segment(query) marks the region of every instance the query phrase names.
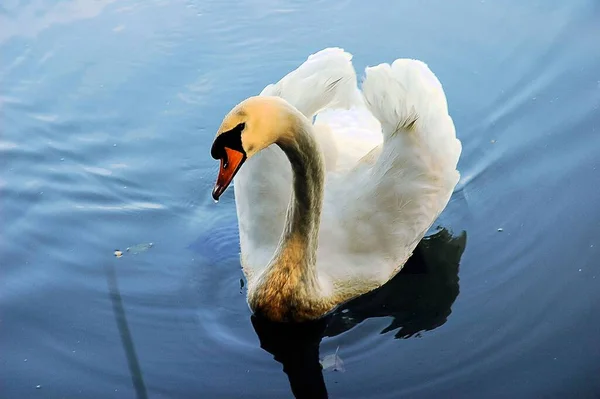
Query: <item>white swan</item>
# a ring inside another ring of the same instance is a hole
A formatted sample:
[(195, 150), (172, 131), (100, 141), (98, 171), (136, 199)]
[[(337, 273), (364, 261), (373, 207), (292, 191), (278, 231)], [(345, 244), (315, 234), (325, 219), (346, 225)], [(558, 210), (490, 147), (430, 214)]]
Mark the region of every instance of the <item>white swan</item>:
[(447, 204), (460, 175), (456, 169), (461, 150), (441, 84), (423, 62), (405, 59), (367, 68), (360, 95), (350, 55), (340, 49), (326, 49), (309, 57), (307, 61), (276, 84), (267, 86), (259, 96), (249, 98), (237, 105), (224, 119), (213, 144), (211, 155), (222, 162), (212, 196), (217, 200), (235, 176), (235, 195), (239, 225), (242, 267), (247, 278), (248, 302), (253, 311), (276, 321), (301, 321), (322, 317), (339, 304), (382, 285), (400, 270), (418, 243)]

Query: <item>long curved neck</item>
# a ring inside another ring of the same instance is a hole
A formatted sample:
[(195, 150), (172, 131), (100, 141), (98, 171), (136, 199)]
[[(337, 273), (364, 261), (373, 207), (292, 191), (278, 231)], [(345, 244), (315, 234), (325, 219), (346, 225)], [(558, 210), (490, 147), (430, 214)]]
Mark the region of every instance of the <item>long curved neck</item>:
[(285, 222), (285, 226), (276, 249), (271, 260), (258, 280), (256, 289), (249, 293), (249, 303), (254, 312), (266, 314), (270, 320), (306, 320), (322, 314), (328, 310), (327, 304), (321, 300), (322, 293), (319, 285), (316, 268), (316, 254), (323, 196), (324, 178), (324, 163), (317, 144), (313, 137), (310, 125), (306, 119), (298, 115), (293, 117), (298, 119), (287, 131), (283, 132), (276, 144), (285, 152), (291, 164), (293, 175), (293, 187)]
[(270, 265), (293, 264), (304, 273), (315, 274), (317, 244), (323, 198), (324, 174), (324, 163), (316, 141), (313, 136), (312, 128), (302, 117), (298, 117), (298, 123), (292, 124), (293, 127), (276, 142), (289, 159), (293, 174), (293, 182), (291, 198), (288, 206), (284, 229), (274, 256)]

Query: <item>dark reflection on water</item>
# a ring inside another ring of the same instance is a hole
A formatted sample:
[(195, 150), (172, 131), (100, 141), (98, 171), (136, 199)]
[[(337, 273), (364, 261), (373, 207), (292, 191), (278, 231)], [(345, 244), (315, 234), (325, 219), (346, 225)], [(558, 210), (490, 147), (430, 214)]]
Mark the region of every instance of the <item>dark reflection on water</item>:
[(318, 321), (307, 323), (275, 323), (256, 316), (251, 317), (252, 324), (260, 340), (261, 348), (273, 354), (275, 360), (283, 364), (283, 371), (287, 374), (292, 391), (297, 398), (328, 398), (319, 355), (319, 347), (323, 337), (333, 337), (348, 331), (369, 318), (391, 317), (392, 321), (381, 333), (385, 333), (396, 330), (395, 339), (418, 337), (420, 332), (432, 330), (444, 324), (451, 312), (451, 308), (459, 293), (459, 279), (458, 275), (460, 260), (466, 245), (466, 231), (454, 238), (445, 228), (421, 241), (404, 267), (393, 279), (380, 288), (340, 306), (333, 313)]
[(292, 392), (296, 398), (328, 398), (327, 392), (319, 357), (319, 348), (329, 317), (313, 322), (299, 324), (291, 323), (276, 323), (254, 315), (251, 318), (252, 324), (260, 340), (260, 347), (272, 354), (275, 360), (283, 365), (283, 371), (287, 374)]

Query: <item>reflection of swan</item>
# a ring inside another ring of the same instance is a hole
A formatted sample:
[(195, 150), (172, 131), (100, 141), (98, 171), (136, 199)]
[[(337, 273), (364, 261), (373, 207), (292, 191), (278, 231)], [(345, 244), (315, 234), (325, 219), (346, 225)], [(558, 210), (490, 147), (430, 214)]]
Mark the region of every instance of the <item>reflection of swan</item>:
[(381, 332), (384, 333), (398, 329), (395, 338), (408, 338), (419, 334), (419, 332), (431, 330), (444, 324), (451, 312), (451, 306), (459, 294), (458, 273), (459, 262), (466, 245), (466, 232), (454, 238), (447, 230), (443, 229), (431, 236), (424, 238), (417, 247), (413, 255), (407, 262), (401, 272), (387, 284), (372, 292), (351, 301), (336, 309), (326, 331), (327, 336), (335, 336), (372, 317), (392, 317), (390, 325)]
[(261, 347), (273, 355), (275, 360), (283, 364), (283, 371), (287, 374), (293, 394), (297, 398), (311, 398), (318, 399), (327, 397), (327, 392), (319, 359), (319, 347), (328, 318), (323, 318), (298, 324), (294, 323), (279, 323), (252, 315), (251, 320), (254, 328), (260, 340)]
[[(367, 69), (363, 87), (364, 104), (356, 89), (356, 78), (348, 54), (338, 49), (328, 49), (310, 57), (306, 63), (276, 84), (268, 86), (261, 96), (249, 98), (238, 105), (225, 117), (212, 147), (212, 156), (222, 162), (213, 195), (217, 200), (243, 165), (235, 184), (243, 267), (248, 281), (248, 300), (252, 310), (273, 320), (306, 320), (321, 317), (343, 302), (381, 286), (397, 273), (447, 203), (459, 177), (456, 167), (461, 150), (440, 83), (424, 63), (412, 60), (396, 60), (392, 65), (384, 64)], [(330, 116), (328, 124), (315, 126), (309, 121), (323, 109), (356, 104), (356, 108), (343, 113), (350, 121)], [(347, 129), (331, 129), (336, 123)], [(371, 127), (366, 127), (361, 119), (370, 121)]]
[(283, 364), (284, 371), (288, 376), (293, 393), (298, 398), (321, 398), (328, 397), (319, 360), (319, 347), (322, 337), (327, 336), (332, 337), (349, 330), (368, 318), (378, 317), (392, 317), (392, 322), (382, 333), (398, 329), (395, 338), (409, 338), (425, 331), (434, 329), (444, 324), (451, 311), (451, 307), (459, 292), (458, 266), (466, 244), (466, 232), (454, 238), (444, 229), (422, 240), (405, 266), (389, 283), (370, 293), (348, 302), (327, 317), (315, 322), (301, 323), (276, 323), (252, 316), (252, 323), (259, 338), (262, 348), (274, 355), (275, 360)]

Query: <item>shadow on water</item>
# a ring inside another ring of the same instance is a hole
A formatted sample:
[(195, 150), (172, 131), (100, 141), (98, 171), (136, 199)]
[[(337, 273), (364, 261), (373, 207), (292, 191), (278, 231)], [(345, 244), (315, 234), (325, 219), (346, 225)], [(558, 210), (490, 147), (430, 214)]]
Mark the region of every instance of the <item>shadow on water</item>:
[(106, 276), (109, 290), (109, 294), (113, 309), (115, 319), (119, 332), (126, 357), (133, 386), (136, 392), (137, 399), (148, 399), (147, 391), (131, 334), (127, 320), (122, 298), (118, 284), (115, 268), (111, 263), (106, 269)]
[(392, 317), (390, 325), (381, 331), (382, 334), (396, 330), (395, 339), (404, 339), (418, 336), (424, 331), (432, 330), (444, 324), (451, 313), (451, 308), (459, 293), (459, 282), (458, 273), (460, 260), (466, 246), (466, 231), (454, 237), (445, 228), (432, 235), (423, 239), (400, 273), (389, 282), (375, 291), (355, 299), (341, 306), (326, 318), (314, 322), (298, 324), (275, 323), (256, 316), (251, 317), (252, 324), (259, 338), (261, 347), (273, 355), (275, 360), (283, 364), (283, 371), (287, 374), (293, 394), (298, 398), (328, 398), (321, 364), (319, 360), (319, 347), (323, 337), (333, 337), (351, 329), (369, 318)]

